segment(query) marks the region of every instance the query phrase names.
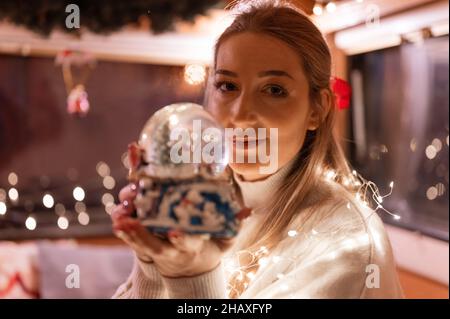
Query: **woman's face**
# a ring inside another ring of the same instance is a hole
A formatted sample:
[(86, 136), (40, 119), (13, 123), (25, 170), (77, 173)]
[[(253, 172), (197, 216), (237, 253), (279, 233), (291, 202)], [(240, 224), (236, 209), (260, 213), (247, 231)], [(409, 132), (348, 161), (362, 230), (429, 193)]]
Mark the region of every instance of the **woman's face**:
[[(278, 128), (277, 154), (271, 154), (277, 160), (278, 168), (282, 167), (296, 155), (302, 147), (307, 130), (313, 130), (317, 128), (317, 116), (310, 106), (309, 95), (309, 84), (301, 66), (301, 61), (296, 52), (283, 42), (274, 37), (247, 32), (230, 37), (221, 44), (217, 53), (216, 65), (213, 76), (214, 85), (209, 99), (208, 108), (211, 114), (226, 128), (254, 129), (257, 133), (259, 128), (266, 129), (266, 140), (248, 138), (236, 139), (232, 145), (234, 154), (243, 154), (247, 155), (249, 151), (261, 148), (265, 150), (267, 155), (276, 141), (269, 138), (270, 129)], [(256, 163), (249, 163), (247, 159), (243, 164), (232, 159), (230, 166), (235, 172), (241, 175), (247, 180), (257, 180), (268, 176), (259, 169), (269, 164), (259, 163), (257, 155)]]

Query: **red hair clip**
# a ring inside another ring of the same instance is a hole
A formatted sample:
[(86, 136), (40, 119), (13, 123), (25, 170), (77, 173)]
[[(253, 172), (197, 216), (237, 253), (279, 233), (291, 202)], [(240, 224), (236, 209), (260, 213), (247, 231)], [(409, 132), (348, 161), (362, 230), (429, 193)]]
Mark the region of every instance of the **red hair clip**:
[(337, 106), (339, 110), (347, 109), (348, 108), (350, 104), (351, 92), (351, 88), (348, 82), (340, 78), (336, 77), (332, 77), (331, 80), (331, 88), (336, 98), (336, 106)]

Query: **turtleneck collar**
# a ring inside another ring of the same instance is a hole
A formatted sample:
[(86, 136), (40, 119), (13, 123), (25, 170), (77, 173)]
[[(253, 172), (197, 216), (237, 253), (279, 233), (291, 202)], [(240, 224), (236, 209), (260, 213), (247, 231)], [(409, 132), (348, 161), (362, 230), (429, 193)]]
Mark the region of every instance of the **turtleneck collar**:
[(269, 197), (273, 195), (276, 190), (281, 184), (288, 173), (294, 162), (295, 158), (287, 163), (276, 172), (273, 174), (262, 180), (254, 181), (247, 181), (243, 180), (242, 176), (238, 174), (233, 172), (234, 179), (239, 186), (243, 199), (245, 206), (249, 208), (256, 209), (262, 206)]

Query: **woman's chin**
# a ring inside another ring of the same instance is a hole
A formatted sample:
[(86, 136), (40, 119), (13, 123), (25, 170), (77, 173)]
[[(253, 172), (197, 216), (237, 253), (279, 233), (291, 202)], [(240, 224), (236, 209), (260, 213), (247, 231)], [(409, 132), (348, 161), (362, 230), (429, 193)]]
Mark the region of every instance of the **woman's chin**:
[(260, 170), (261, 165), (258, 163), (230, 163), (229, 165), (233, 172), (237, 174), (242, 176), (245, 180), (254, 180), (263, 178), (268, 176), (261, 173)]

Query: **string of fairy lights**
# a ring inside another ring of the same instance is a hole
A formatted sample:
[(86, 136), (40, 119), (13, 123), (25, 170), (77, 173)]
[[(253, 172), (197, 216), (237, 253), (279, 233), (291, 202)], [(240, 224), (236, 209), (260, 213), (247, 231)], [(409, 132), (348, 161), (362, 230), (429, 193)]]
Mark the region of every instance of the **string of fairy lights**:
[[(287, 257), (276, 255), (269, 257), (270, 253), (269, 249), (265, 246), (261, 246), (259, 249), (253, 252), (249, 250), (240, 250), (228, 257), (224, 264), (225, 271), (228, 278), (236, 278), (237, 281), (245, 290), (255, 277), (256, 272), (272, 263), (277, 264), (283, 261), (296, 262), (296, 256), (290, 256)], [(355, 203), (361, 207), (371, 208), (371, 200), (376, 206), (370, 209), (375, 213), (380, 210), (386, 213), (396, 220), (401, 219), (401, 216), (393, 213), (383, 206), (384, 199), (392, 195), (394, 184), (393, 180), (389, 184), (389, 191), (383, 196), (375, 183), (365, 179), (354, 169), (350, 176), (340, 176), (334, 169), (326, 169), (321, 174), (324, 181), (328, 183), (340, 183), (346, 187), (350, 187), (357, 190), (355, 194)], [(295, 229), (289, 229), (286, 234), (288, 238), (294, 238), (301, 235), (305, 238), (311, 236), (317, 236), (322, 233), (313, 228), (309, 233), (303, 233)], [(276, 280), (283, 281), (281, 288), (287, 292), (289, 289), (289, 281), (284, 273), (280, 272), (275, 275)], [(240, 292), (237, 286), (233, 286), (233, 281), (229, 281), (227, 287), (227, 295), (233, 298), (238, 296)], [(240, 257), (243, 253), (250, 257), (250, 261), (244, 265), (239, 264)], [(348, 242), (344, 243), (345, 248), (350, 249), (358, 244), (349, 239)], [(349, 201), (346, 206), (350, 211), (353, 204)], [(334, 259), (338, 253), (334, 252), (329, 256)], [(366, 219), (370, 218), (372, 214), (369, 214)], [(329, 235), (334, 235), (329, 232), (325, 232)]]
[[(106, 191), (101, 197), (101, 201), (107, 214), (111, 214), (116, 205), (114, 200), (114, 196), (110, 193), (116, 186), (116, 181), (111, 175), (111, 169), (105, 161), (99, 161), (96, 166), (96, 170), (98, 174), (102, 179), (102, 184)], [(13, 208), (19, 204), (20, 199), (18, 186), (19, 178), (17, 172), (10, 172), (7, 179), (10, 187), (7, 190), (0, 188), (0, 217), (6, 216), (9, 208)], [(47, 209), (54, 209), (56, 215), (58, 216), (56, 224), (60, 229), (65, 230), (69, 228), (69, 219), (67, 216), (68, 208), (62, 203), (56, 202), (55, 195), (49, 192), (44, 192), (41, 199), (43, 206)], [(90, 222), (90, 216), (84, 202), (86, 192), (82, 185), (74, 185), (72, 192), (74, 202), (73, 207), (76, 213), (79, 224), (87, 226)], [(188, 84), (194, 86), (201, 85), (205, 83), (207, 72), (206, 65), (193, 63), (194, 64), (187, 64), (184, 68), (184, 81)], [(35, 203), (27, 199), (23, 204), (28, 215), (24, 224), (27, 230), (35, 230), (38, 226), (38, 221), (37, 214), (32, 212)], [(128, 162), (127, 153), (123, 153), (121, 159), (124, 167), (128, 169)], [(50, 183), (47, 176), (41, 176), (41, 185), (47, 185)], [(77, 175), (77, 173), (73, 168), (68, 170), (68, 175)]]
[[(69, 228), (70, 220), (66, 214), (70, 211), (75, 211), (77, 215), (76, 218), (79, 224), (85, 226), (89, 224), (91, 218), (85, 201), (86, 197), (86, 189), (81, 185), (74, 184), (71, 193), (73, 200), (70, 209), (67, 205), (68, 200), (62, 200), (58, 203), (57, 196), (54, 192), (47, 191), (43, 191), (41, 197), (42, 206), (49, 210), (53, 209), (57, 217), (56, 224), (60, 229), (65, 230)], [(27, 199), (21, 202), (21, 198), (18, 187), (19, 181), (19, 176), (14, 172), (10, 172), (7, 179), (10, 186), (7, 190), (0, 188), (0, 217), (4, 217), (8, 214), (8, 210), (17, 210), (16, 207), (22, 204), (27, 215), (24, 224), (25, 228), (31, 231), (35, 230), (38, 226), (39, 222), (39, 213), (33, 212), (33, 208), (37, 203)], [(104, 210), (109, 216), (116, 206), (114, 195), (112, 193), (116, 186), (116, 181), (111, 174), (111, 170), (108, 164), (103, 161), (99, 161), (96, 165), (96, 171), (101, 180), (104, 191), (101, 196), (100, 201), (104, 208)], [(125, 152), (121, 159), (126, 169), (128, 166), (128, 158)], [(45, 180), (49, 179), (46, 176)]]

